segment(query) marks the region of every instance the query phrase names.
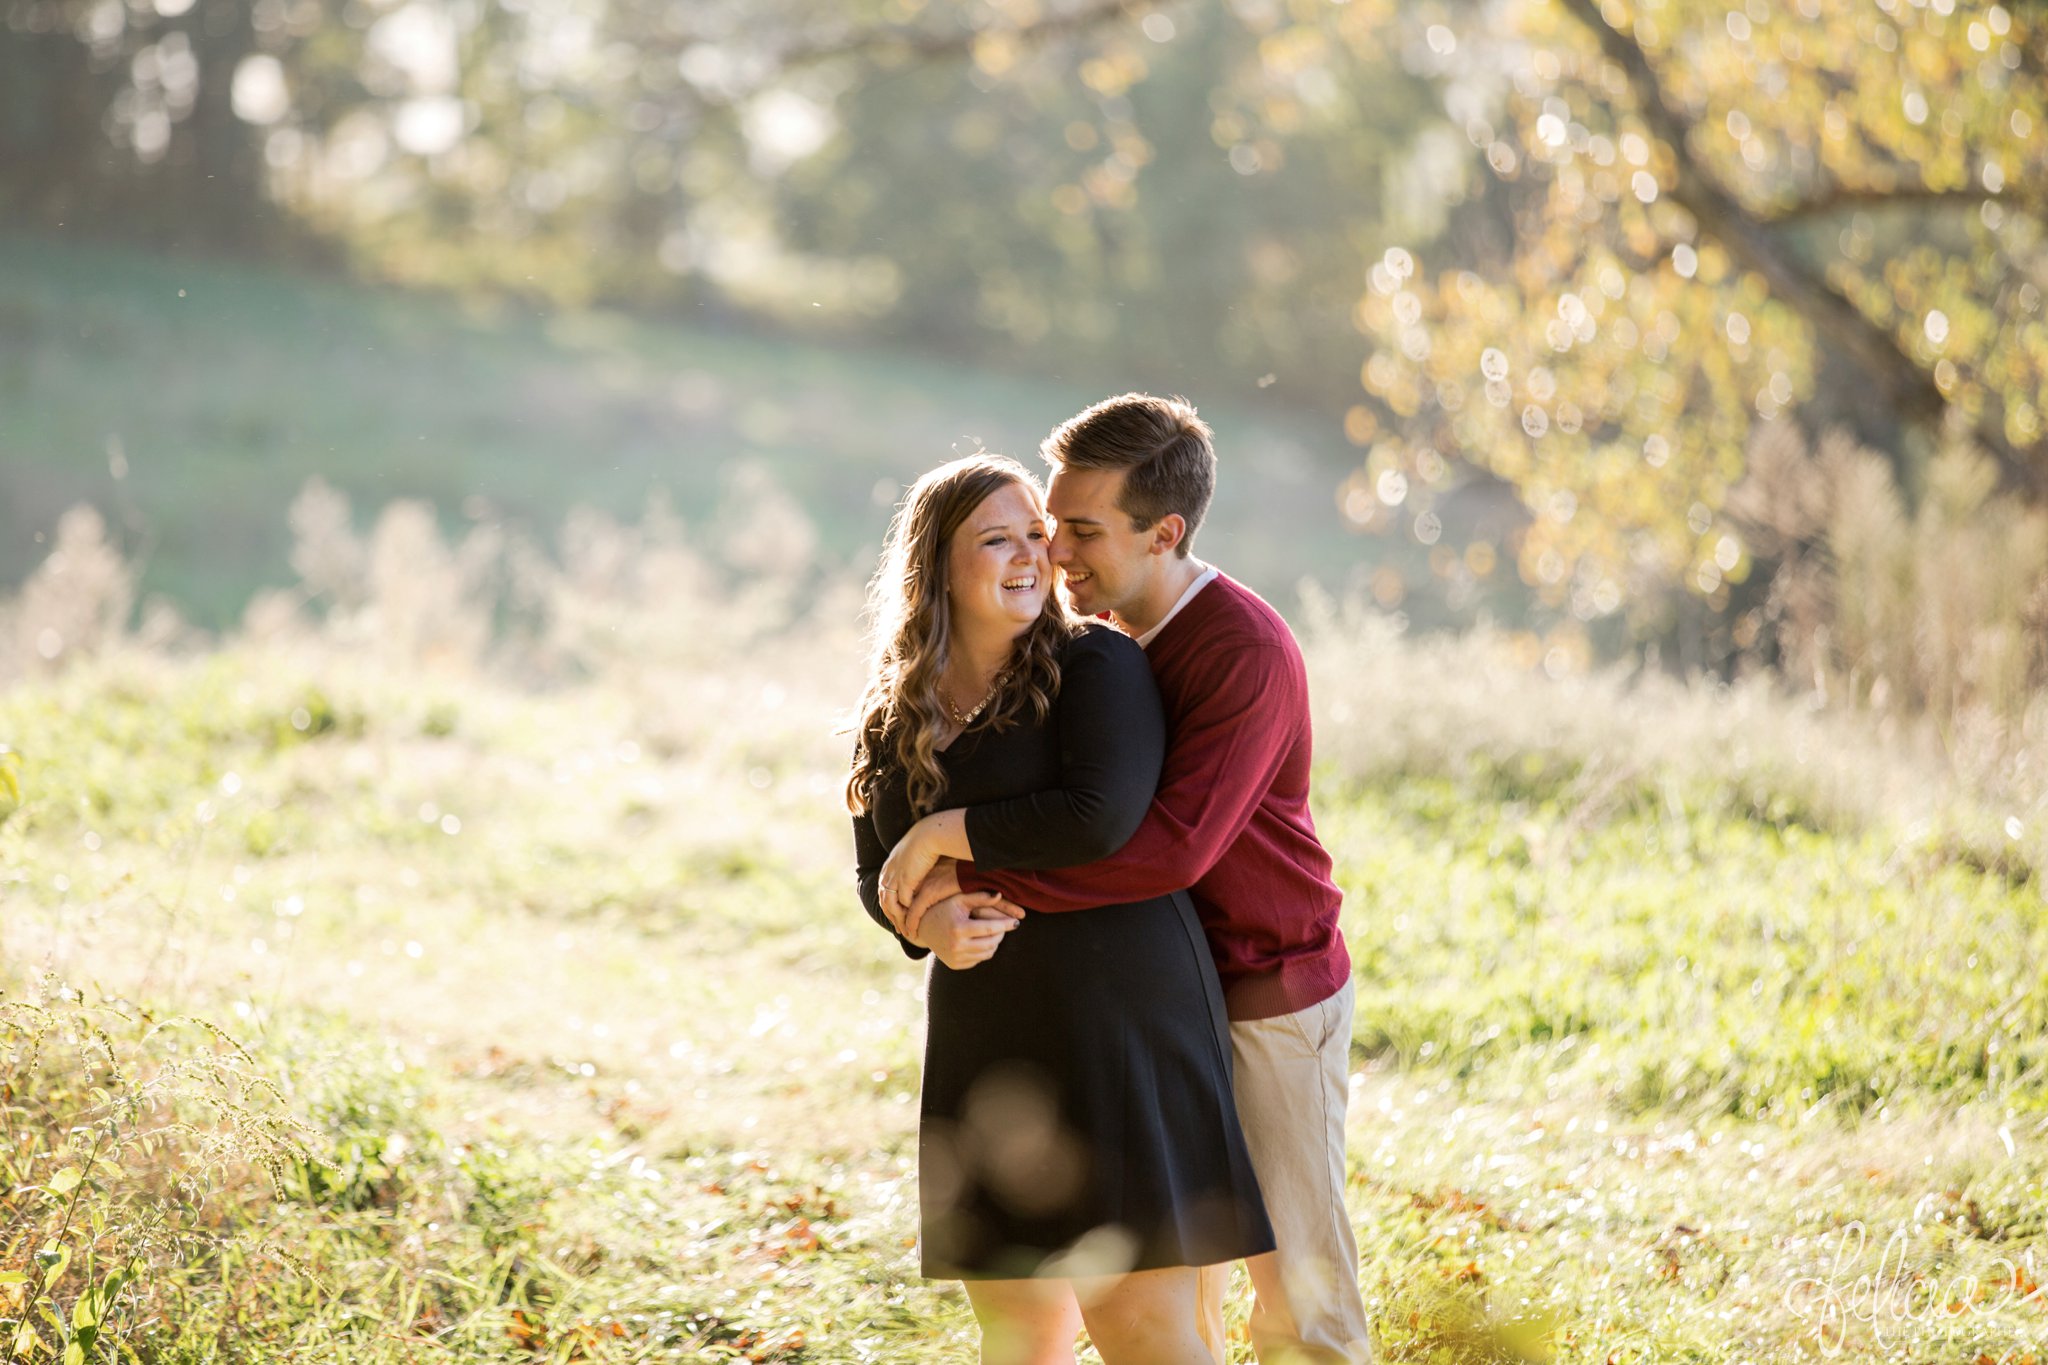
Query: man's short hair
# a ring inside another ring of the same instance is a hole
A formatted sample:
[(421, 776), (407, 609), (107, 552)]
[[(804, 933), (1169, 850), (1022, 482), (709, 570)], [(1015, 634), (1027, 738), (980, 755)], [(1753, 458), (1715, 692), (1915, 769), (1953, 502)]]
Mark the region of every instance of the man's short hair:
[(1129, 393), (1101, 401), (1061, 424), (1042, 442), (1041, 454), (1055, 472), (1064, 469), (1117, 470), (1126, 474), (1117, 507), (1132, 518), (1134, 529), (1148, 529), (1168, 513), (1181, 515), (1186, 527), (1175, 553), (1186, 558), (1213, 494), (1216, 462), (1211, 430), (1185, 399)]

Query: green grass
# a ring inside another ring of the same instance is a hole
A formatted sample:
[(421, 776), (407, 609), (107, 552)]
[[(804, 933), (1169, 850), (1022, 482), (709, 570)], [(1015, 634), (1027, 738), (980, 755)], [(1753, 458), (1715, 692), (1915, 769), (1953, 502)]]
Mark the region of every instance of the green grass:
[[(70, 1325), (82, 1289), (128, 1266), (102, 1330), (154, 1361), (971, 1361), (974, 1332), (958, 1289), (915, 1278), (914, 1100), (921, 1043), (919, 979), (853, 902), (832, 719), (855, 683), (845, 634), (813, 629), (724, 652), (724, 667), (628, 649), (610, 666), (536, 695), (457, 663), (392, 661), (314, 632), (177, 659), (131, 651), (0, 692), (0, 738), (19, 754), (20, 804), (0, 789), (0, 941), (10, 1004), (0, 1251), (0, 1311), (54, 1342), (59, 1329), (34, 1310), (45, 1242), (73, 1252), (43, 1298)], [(1441, 684), (1398, 706), (1344, 666), (1356, 639), (1310, 634), (1328, 753), (1317, 819), (1338, 861), (1360, 994), (1348, 1160), (1363, 1277), (1388, 1361), (1475, 1360), (1512, 1342), (1561, 1362), (1750, 1360), (2020, 1360), (2043, 1349), (2048, 1268), (2048, 1009), (2038, 988), (2048, 923), (2033, 883), (1984, 869), (1867, 808), (1855, 820), (1804, 790), (1777, 807), (1704, 730), (1689, 775), (1602, 783), (1598, 757), (1496, 732), (1489, 762), (1415, 738), (1468, 703), (1542, 719), (1583, 700), (1538, 676)], [(1677, 700), (1608, 698), (1601, 732), (1696, 732)], [(1340, 707), (1407, 741), (1399, 760), (1378, 759), (1330, 713)], [(1383, 640), (1384, 667), (1424, 671), (1430, 655)]]
[(1360, 1044), (1513, 1094), (1544, 1087), (1596, 1088), (1627, 1112), (1650, 1112), (1672, 1105), (1748, 1118), (1788, 1119), (1817, 1109), (1861, 1114), (1893, 1100), (1944, 1105), (1993, 1101), (2034, 1120), (2048, 1114), (2048, 1002), (2037, 967), (2048, 955), (2048, 920), (2034, 891), (1961, 865), (1902, 858), (1897, 838), (1825, 832), (1643, 802), (1587, 817), (1565, 793), (1527, 801), (1437, 778), (1382, 788), (1330, 794), (1324, 830), (1343, 849), (1356, 965), (1362, 984)]
[[(490, 557), (476, 579), (426, 533), (327, 579), (332, 595), (197, 650), (80, 645), (0, 692), (0, 1337), (30, 1360), (283, 1361), (971, 1361), (975, 1335), (960, 1291), (913, 1274), (920, 981), (852, 900), (837, 725), (858, 684), (854, 589), (832, 561), (865, 559), (885, 512), (872, 493), (993, 420), (1020, 446), (1093, 395), (908, 361), (596, 317), (523, 318), (237, 270), (17, 241), (0, 243), (0, 518), (94, 496), (149, 547), (149, 582), (230, 620), (256, 581), (288, 582), (283, 507), (315, 471), (356, 493), (359, 520), (402, 493), (551, 540), (570, 501), (637, 515), (651, 486), (674, 491), (688, 531), (577, 521), (547, 566)], [(1731, 688), (1605, 673), (1546, 680), (1519, 637), (1419, 638), (1310, 593), (1301, 620), (1318, 712), (1317, 822), (1336, 858), (1358, 986), (1348, 1196), (1385, 1359), (1766, 1362), (1815, 1358), (2020, 1361), (2048, 1354), (2048, 1023), (2045, 805), (2031, 749), (1992, 767), (1906, 726), (1789, 702), (1756, 678)], [(1285, 601), (1294, 571), (1356, 547), (1325, 524), (1326, 472), (1311, 458), (1220, 504), (1213, 552)], [(805, 531), (715, 509), (759, 476), (790, 487), (815, 524), (823, 573), (806, 567)], [(88, 642), (93, 603), (52, 600), (15, 626)], [(119, 435), (128, 478), (105, 475), (108, 435)], [(32, 535), (0, 540), (30, 567)]]
[[(219, 263), (159, 259), (125, 250), (0, 236), (0, 585), (18, 582), (41, 560), (58, 513), (80, 499), (96, 502), (145, 566), (144, 591), (164, 593), (202, 625), (228, 624), (256, 587), (289, 581), (285, 509), (306, 480), (318, 475), (353, 497), (360, 517), (400, 496), (431, 499), (447, 526), (495, 521), (547, 540), (574, 503), (632, 518), (661, 489), (705, 542), (749, 531), (744, 505), (764, 478), (787, 491), (810, 518), (824, 559), (867, 566), (899, 489), (923, 470), (978, 443), (1034, 461), (1038, 441), (1056, 422), (1125, 384), (1114, 375), (1028, 380), (866, 347), (808, 345), (718, 328), (459, 303)], [(1358, 460), (1335, 423), (1315, 415), (1205, 408), (1225, 453), (1223, 488), (1202, 543), (1248, 581), (1285, 601), (1303, 574), (1341, 582), (1360, 552), (1337, 513), (1334, 488)], [(795, 540), (768, 553), (802, 557)]]

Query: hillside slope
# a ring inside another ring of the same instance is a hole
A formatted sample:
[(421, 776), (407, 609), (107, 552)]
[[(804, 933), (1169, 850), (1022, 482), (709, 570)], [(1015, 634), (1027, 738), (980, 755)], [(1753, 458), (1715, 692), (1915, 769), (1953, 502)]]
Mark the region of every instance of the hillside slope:
[[(258, 585), (286, 581), (287, 505), (314, 474), (352, 496), (359, 520), (395, 497), (431, 498), (446, 524), (498, 519), (547, 540), (576, 503), (631, 518), (661, 489), (691, 527), (714, 539), (746, 519), (732, 509), (768, 481), (790, 492), (814, 524), (818, 554), (865, 569), (901, 485), (932, 464), (981, 445), (1034, 460), (1038, 439), (1073, 411), (1124, 386), (1111, 374), (1063, 383), (1011, 377), (898, 353), (810, 345), (609, 315), (537, 315), (225, 265), (161, 259), (122, 250), (0, 237), (0, 589), (18, 582), (40, 561), (57, 514), (79, 499), (97, 503), (146, 569), (144, 590), (164, 592), (202, 624), (225, 624)], [(1287, 599), (1303, 575), (1334, 584), (1383, 547), (1346, 531), (1333, 492), (1357, 458), (1330, 422), (1206, 406), (1224, 455), (1222, 486), (1201, 546), (1266, 593)]]

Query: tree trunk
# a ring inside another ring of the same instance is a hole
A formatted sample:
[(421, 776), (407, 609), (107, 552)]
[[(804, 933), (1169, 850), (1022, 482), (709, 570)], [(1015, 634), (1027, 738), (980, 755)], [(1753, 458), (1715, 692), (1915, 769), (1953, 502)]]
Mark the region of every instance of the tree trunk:
[(241, 61), (255, 51), (255, 34), (246, 0), (204, 0), (194, 9), (190, 33), (199, 63), (199, 84), (194, 106), (175, 140), (177, 182), (172, 192), (178, 210), (170, 226), (174, 242), (210, 251), (260, 246), (269, 235), (274, 213), (265, 194), (258, 131), (235, 114), (232, 104), (232, 82)]
[(86, 228), (105, 205), (109, 189), (122, 178), (121, 155), (106, 136), (103, 119), (122, 78), (118, 65), (112, 72), (95, 70), (88, 48), (68, 31), (26, 32), (0, 26), (0, 195), (15, 217), (40, 228)]

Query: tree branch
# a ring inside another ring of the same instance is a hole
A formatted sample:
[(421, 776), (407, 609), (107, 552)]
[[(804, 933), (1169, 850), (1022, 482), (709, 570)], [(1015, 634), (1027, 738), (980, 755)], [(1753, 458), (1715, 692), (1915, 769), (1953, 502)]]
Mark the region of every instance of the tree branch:
[(1975, 207), (1987, 201), (2004, 203), (2031, 211), (2032, 205), (2025, 199), (1993, 194), (1983, 190), (1938, 190), (1923, 186), (1909, 186), (1890, 190), (1871, 188), (1835, 187), (1807, 200), (1772, 209), (1758, 216), (1760, 222), (1774, 226), (1802, 222), (1860, 208), (1882, 208), (1898, 205)]
[(1028, 23), (940, 29), (917, 25), (861, 25), (817, 26), (788, 38), (772, 37), (766, 16), (754, 21), (759, 30), (745, 26), (721, 34), (659, 31), (638, 35), (637, 42), (669, 57), (699, 46), (727, 50), (742, 57), (749, 74), (713, 90), (695, 89), (698, 101), (726, 107), (762, 92), (789, 71), (842, 58), (867, 57), (911, 62), (942, 61), (969, 55), (982, 41), (1007, 40), (1031, 46), (1124, 17), (1128, 0), (1093, 0), (1086, 4), (1046, 13)]
[[(1669, 103), (1657, 74), (1640, 45), (1605, 20), (1597, 0), (1558, 0), (1598, 41), (1605, 55), (1625, 73), (1644, 118), (1654, 134), (1671, 148), (1678, 168), (1671, 198), (1689, 211), (1701, 227), (1747, 267), (1763, 276), (1774, 295), (1806, 317), (1828, 345), (1835, 346), (1862, 369), (1902, 418), (1926, 429), (1937, 429), (1949, 407), (1926, 370), (1901, 349), (1893, 337), (1807, 267), (1771, 230), (1771, 222), (1750, 211), (1692, 155), (1688, 142), (1689, 123)], [(1971, 433), (1998, 461), (2004, 483), (2038, 500), (2048, 499), (2048, 471), (2011, 445), (1989, 419), (1972, 422)]]
[(843, 56), (897, 54), (916, 59), (932, 59), (965, 55), (984, 39), (1008, 37), (1036, 43), (1091, 27), (1124, 14), (1125, 0), (1099, 0), (1092, 4), (1046, 14), (1025, 25), (965, 28), (946, 33), (914, 26), (853, 28), (809, 34), (776, 50), (777, 65), (783, 67), (807, 64)]

